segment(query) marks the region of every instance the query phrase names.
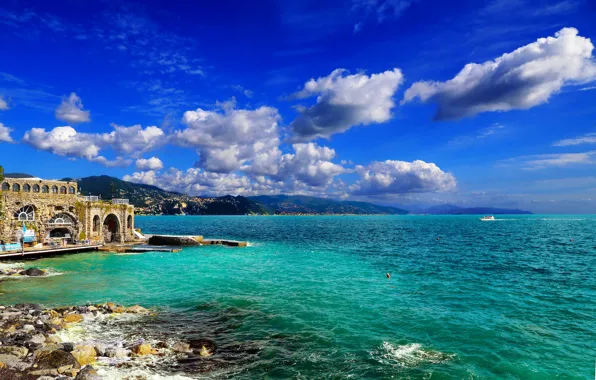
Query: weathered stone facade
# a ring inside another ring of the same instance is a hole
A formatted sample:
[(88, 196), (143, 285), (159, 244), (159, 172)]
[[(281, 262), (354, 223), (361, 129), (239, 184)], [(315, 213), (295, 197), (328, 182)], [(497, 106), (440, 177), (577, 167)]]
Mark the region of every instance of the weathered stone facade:
[(2, 182), (0, 189), (0, 239), (7, 242), (16, 241), (24, 221), (28, 230), (35, 230), (36, 242), (46, 242), (54, 238), (69, 238), (77, 241), (88, 240), (100, 243), (109, 242), (121, 242), (134, 240), (134, 206), (126, 204), (114, 204), (110, 201), (101, 201), (79, 196), (76, 182), (45, 180), (34, 178), (19, 179), (7, 178)]

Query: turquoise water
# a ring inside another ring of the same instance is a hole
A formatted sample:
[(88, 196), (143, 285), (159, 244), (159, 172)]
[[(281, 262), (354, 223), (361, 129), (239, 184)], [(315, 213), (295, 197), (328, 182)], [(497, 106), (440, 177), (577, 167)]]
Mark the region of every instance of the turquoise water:
[(212, 338), (219, 346), (218, 355), (209, 363), (182, 364), (164, 370), (220, 378), (454, 378), (593, 379), (596, 348), (596, 216), (529, 216), (499, 216), (500, 221), (482, 222), (475, 216), (202, 217), (136, 217), (136, 225), (148, 233), (199, 234), (209, 237), (249, 240), (250, 248), (205, 247), (185, 248), (182, 252), (133, 255), (94, 253), (55, 257), (26, 264), (55, 270), (60, 275), (44, 278), (3, 281), (0, 285), (2, 303), (31, 302), (54, 305), (107, 301), (156, 307), (162, 311), (159, 317), (135, 328), (171, 336)]

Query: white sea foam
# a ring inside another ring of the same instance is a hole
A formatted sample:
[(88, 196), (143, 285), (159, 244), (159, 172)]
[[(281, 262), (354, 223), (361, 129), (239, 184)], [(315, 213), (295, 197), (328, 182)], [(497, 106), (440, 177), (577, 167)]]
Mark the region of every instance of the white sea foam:
[(97, 370), (98, 374), (104, 379), (109, 380), (120, 380), (124, 378), (138, 379), (157, 380), (192, 380), (192, 378), (180, 375), (162, 375), (154, 373), (144, 369), (120, 369), (112, 367), (102, 367), (100, 366)]
[(426, 363), (440, 364), (453, 358), (454, 354), (446, 354), (438, 351), (428, 350), (424, 349), (420, 343), (414, 343), (395, 346), (388, 342), (383, 342), (379, 361), (385, 364), (396, 364), (402, 367), (414, 367)]

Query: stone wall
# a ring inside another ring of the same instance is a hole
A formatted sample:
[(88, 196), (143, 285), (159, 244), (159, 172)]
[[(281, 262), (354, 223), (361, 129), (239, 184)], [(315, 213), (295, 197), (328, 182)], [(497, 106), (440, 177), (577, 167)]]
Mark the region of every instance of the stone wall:
[(16, 241), (18, 231), (22, 229), (23, 220), (19, 220), (19, 215), (24, 219), (28, 230), (36, 230), (37, 241), (43, 242), (50, 232), (67, 232), (75, 240), (92, 240), (99, 243), (115, 241), (115, 242), (130, 241), (134, 240), (134, 206), (124, 204), (113, 204), (104, 201), (88, 202), (78, 197), (78, 191), (76, 182), (57, 181), (34, 179), (17, 179), (7, 178), (2, 183), (0, 194), (0, 239), (7, 242)]

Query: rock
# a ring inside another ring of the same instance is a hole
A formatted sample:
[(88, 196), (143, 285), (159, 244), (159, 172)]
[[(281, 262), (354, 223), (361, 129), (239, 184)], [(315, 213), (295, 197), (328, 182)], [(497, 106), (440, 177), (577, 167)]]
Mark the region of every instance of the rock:
[(62, 343), (62, 339), (59, 336), (55, 335), (49, 335), (46, 340), (49, 343), (53, 343), (55, 344)]
[(42, 276), (46, 273), (44, 271), (38, 268), (29, 268), (29, 269), (19, 272), (20, 275), (31, 276)]
[(68, 343), (68, 342), (66, 343), (62, 343), (63, 350), (67, 352), (72, 352), (74, 349), (74, 344), (72, 343)]
[(90, 345), (76, 345), (71, 353), (75, 358), (81, 366), (82, 366), (96, 362), (96, 351), (94, 346)]
[(188, 343), (178, 342), (172, 346), (172, 351), (179, 353), (188, 353), (192, 352), (192, 351), (189, 344)]
[(38, 369), (56, 369), (63, 366), (72, 365), (73, 368), (81, 368), (79, 363), (72, 354), (62, 350), (54, 350), (52, 351), (38, 351), (36, 359), (34, 363)]
[(77, 375), (74, 380), (101, 380), (101, 378), (97, 373), (93, 367), (89, 365), (88, 365), (81, 369)]
[(152, 349), (150, 344), (146, 343), (141, 343), (143, 344), (139, 344), (132, 347), (132, 352), (138, 355), (147, 355), (152, 353)]
[(204, 346), (203, 345), (199, 351), (199, 355), (203, 357), (207, 357), (212, 355), (213, 353)]
[(42, 334), (35, 334), (37, 335), (33, 335), (30, 341), (37, 344), (42, 344), (46, 342), (46, 337)]
[(161, 341), (157, 343), (156, 344), (156, 348), (163, 349), (165, 349), (169, 348), (169, 345), (165, 342)]
[(26, 357), (26, 356), (29, 351), (27, 348), (18, 346), (0, 346), (0, 354), (8, 354), (17, 356), (18, 358), (22, 358)]
[(35, 327), (33, 325), (27, 324), (23, 326), (23, 330), (26, 332), (30, 332), (35, 330)]
[(150, 312), (146, 309), (138, 305), (133, 305), (135, 306), (128, 307), (126, 310), (127, 313), (146, 313)]
[[(20, 309), (33, 310), (41, 311), (43, 309), (41, 305), (37, 304), (28, 303), (24, 303), (22, 304), (18, 304), (14, 305), (14, 308)], [(35, 268), (29, 268), (32, 269), (37, 269)]]
[(178, 246), (196, 246), (201, 244), (196, 240), (191, 237), (185, 236), (174, 236), (154, 235), (149, 239), (148, 244), (151, 245), (155, 245)]
[(55, 317), (50, 320), (50, 324), (54, 326), (61, 327), (63, 326), (65, 322), (64, 321), (63, 319), (59, 317)]
[(4, 369), (8, 367), (7, 366), (5, 363), (1, 362), (0, 363), (0, 369)]
[(30, 364), (20, 361), (18, 357), (14, 355), (6, 354), (0, 354), (0, 362), (4, 363), (7, 367), (21, 371), (22, 371), (30, 367)]
[(117, 348), (110, 348), (106, 350), (105, 355), (106, 356), (110, 358), (124, 358), (128, 356), (129, 352), (129, 350), (119, 347), (115, 347)]
[(214, 341), (207, 339), (199, 339), (197, 340), (193, 340), (189, 341), (190, 346), (194, 352), (204, 357), (213, 355), (217, 351), (217, 347)]
[(35, 376), (58, 376), (59, 374), (57, 369), (41, 369), (39, 370), (35, 370), (28, 373)]
[(77, 323), (82, 321), (83, 320), (83, 316), (79, 314), (75, 313), (73, 314), (68, 314), (63, 318), (64, 322), (69, 323)]
[(113, 308), (110, 310), (114, 313), (124, 313), (125, 311), (125, 309), (124, 308), (120, 306), (117, 306)]

